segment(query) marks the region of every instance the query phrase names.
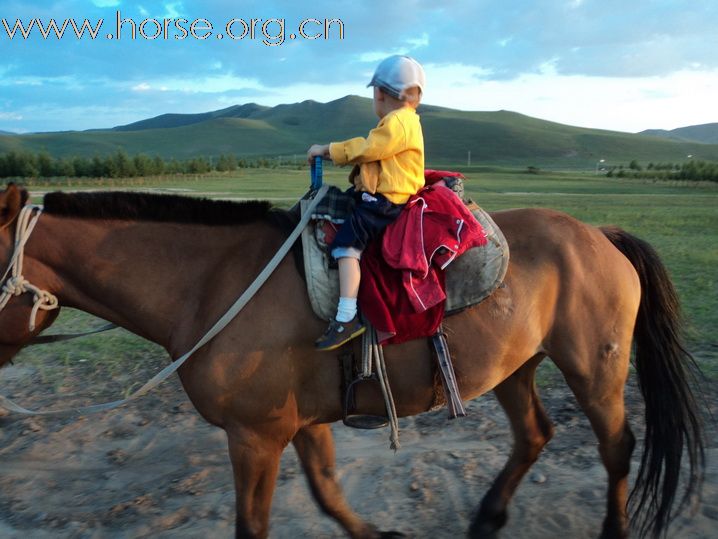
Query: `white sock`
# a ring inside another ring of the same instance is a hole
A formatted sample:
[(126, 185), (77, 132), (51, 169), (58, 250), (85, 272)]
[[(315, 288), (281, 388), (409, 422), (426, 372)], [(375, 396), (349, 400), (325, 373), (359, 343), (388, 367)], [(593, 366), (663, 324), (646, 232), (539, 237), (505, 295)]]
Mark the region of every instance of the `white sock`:
[(356, 316), (357, 312), (357, 298), (341, 297), (340, 296), (337, 311), (336, 320), (339, 322), (345, 323), (350, 321)]

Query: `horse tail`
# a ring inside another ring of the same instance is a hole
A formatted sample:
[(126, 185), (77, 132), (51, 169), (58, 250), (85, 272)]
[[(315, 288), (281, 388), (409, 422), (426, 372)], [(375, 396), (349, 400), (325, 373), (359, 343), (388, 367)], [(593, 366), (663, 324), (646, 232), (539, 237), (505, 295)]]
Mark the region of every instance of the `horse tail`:
[[(640, 387), (645, 403), (645, 427), (644, 448), (636, 481), (629, 498), (631, 516), (641, 535), (649, 533), (655, 537), (664, 535), (669, 524), (682, 509), (699, 495), (703, 483), (705, 458), (702, 425), (696, 399), (689, 383), (698, 382), (700, 371), (695, 361), (682, 342), (682, 321), (678, 297), (667, 271), (655, 250), (646, 242), (616, 227), (604, 227), (600, 229), (611, 243), (627, 257), (638, 273), (641, 287), (641, 298), (634, 332), (635, 354), (634, 362)], [(688, 475), (682, 499), (674, 512), (673, 507), (679, 484), (679, 478), (684, 450), (688, 458)]]

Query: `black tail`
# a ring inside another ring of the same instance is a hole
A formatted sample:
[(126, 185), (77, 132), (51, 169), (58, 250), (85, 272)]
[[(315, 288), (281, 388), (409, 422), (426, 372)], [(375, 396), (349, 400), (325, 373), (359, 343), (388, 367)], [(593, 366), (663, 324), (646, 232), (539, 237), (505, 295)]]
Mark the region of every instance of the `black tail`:
[[(693, 358), (682, 344), (680, 304), (669, 276), (656, 251), (647, 243), (618, 228), (601, 228), (604, 234), (631, 262), (639, 275), (641, 287), (641, 300), (634, 332), (635, 352), (635, 366), (645, 403), (645, 441), (639, 472), (629, 500), (633, 522), (642, 536), (649, 533), (655, 537), (663, 535), (672, 519), (700, 492), (704, 474), (704, 446), (702, 426), (695, 397), (689, 382), (697, 382), (700, 372)], [(677, 508), (673, 509), (676, 496), (684, 451), (688, 458), (689, 472), (683, 495)]]

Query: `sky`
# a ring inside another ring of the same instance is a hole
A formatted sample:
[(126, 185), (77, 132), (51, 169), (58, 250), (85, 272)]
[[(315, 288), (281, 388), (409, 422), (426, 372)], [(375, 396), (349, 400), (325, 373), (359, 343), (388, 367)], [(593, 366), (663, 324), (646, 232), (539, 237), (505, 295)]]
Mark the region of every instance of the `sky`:
[[(427, 80), (423, 103), (467, 110), (509, 110), (570, 125), (634, 132), (650, 128), (666, 129), (718, 121), (718, 2), (714, 0), (544, 0), (460, 0), (302, 1), (96, 0), (0, 0), (0, 129), (17, 133), (114, 127), (162, 114), (204, 112), (250, 102), (271, 106), (313, 99), (324, 103), (350, 94), (371, 97), (367, 84), (378, 62), (390, 54), (409, 54), (424, 65)], [(70, 19), (80, 27), (86, 18), (93, 30), (103, 19), (95, 40), (86, 29), (83, 39), (76, 38)], [(69, 21), (62, 38), (39, 33), (54, 19), (58, 27)], [(26, 39), (16, 21), (27, 29), (36, 20)], [(118, 36), (116, 18), (125, 21)]]

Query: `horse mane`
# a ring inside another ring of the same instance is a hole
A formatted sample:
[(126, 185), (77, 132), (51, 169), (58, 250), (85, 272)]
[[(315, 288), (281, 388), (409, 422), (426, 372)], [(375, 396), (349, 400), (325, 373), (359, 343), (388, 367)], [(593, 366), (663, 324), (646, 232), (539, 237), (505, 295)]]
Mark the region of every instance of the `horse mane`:
[(45, 194), (43, 202), (45, 213), (61, 216), (91, 219), (166, 222), (215, 226), (248, 224), (269, 217), (274, 221), (279, 217), (276, 213), (284, 213), (274, 208), (268, 201), (255, 201), (237, 202), (177, 195), (155, 194), (132, 192), (85, 192), (67, 193), (58, 191)]

